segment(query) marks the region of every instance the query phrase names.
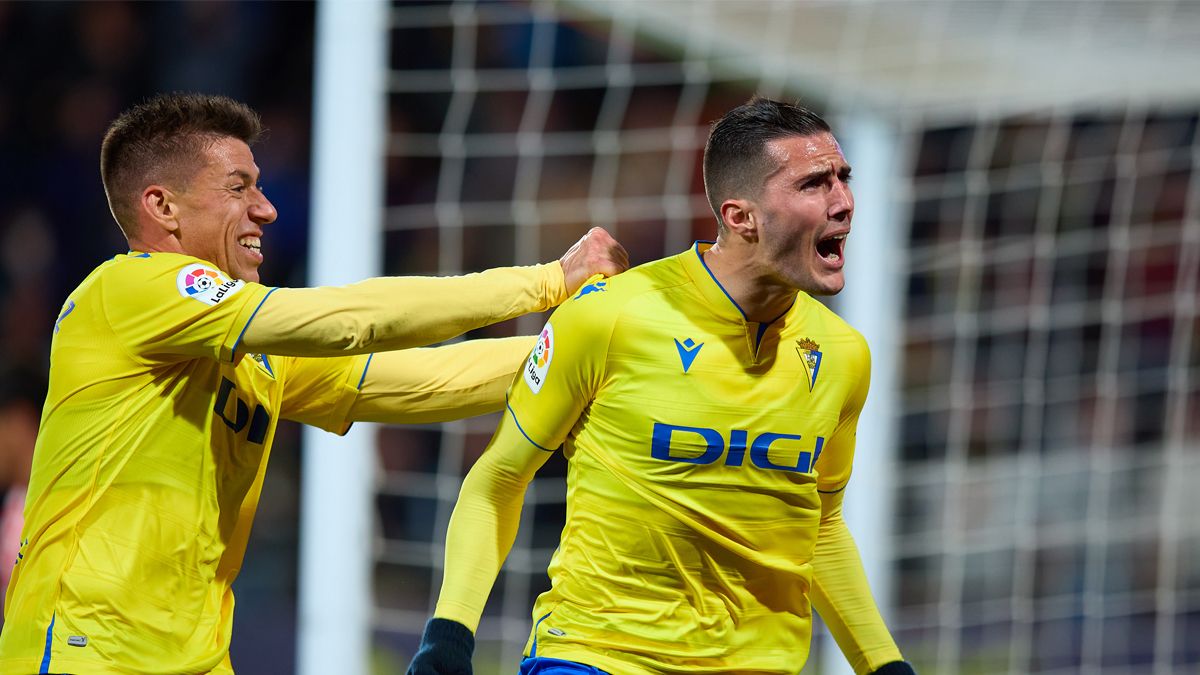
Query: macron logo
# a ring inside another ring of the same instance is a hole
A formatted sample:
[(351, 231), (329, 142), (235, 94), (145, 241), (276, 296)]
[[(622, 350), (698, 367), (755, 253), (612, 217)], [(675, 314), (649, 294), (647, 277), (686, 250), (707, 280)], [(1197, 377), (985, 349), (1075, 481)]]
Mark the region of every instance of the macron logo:
[(597, 292), (604, 292), (607, 281), (600, 281), (594, 283), (588, 284), (582, 287), (574, 299), (578, 299), (586, 295)]
[(689, 369), (700, 350), (704, 345), (704, 343), (695, 343), (691, 338), (687, 338), (682, 344), (677, 338), (674, 341), (681, 360), (685, 374)]

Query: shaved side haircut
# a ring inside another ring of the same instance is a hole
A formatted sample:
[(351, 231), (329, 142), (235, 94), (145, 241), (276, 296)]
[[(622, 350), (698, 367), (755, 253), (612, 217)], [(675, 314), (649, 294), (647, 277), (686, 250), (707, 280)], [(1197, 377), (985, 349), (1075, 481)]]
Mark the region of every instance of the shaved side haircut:
[(137, 234), (136, 208), (145, 187), (156, 183), (182, 189), (204, 162), (205, 152), (214, 142), (223, 138), (235, 138), (251, 145), (261, 136), (262, 127), (259, 115), (247, 106), (224, 96), (187, 93), (160, 94), (122, 113), (109, 127), (102, 142), (100, 166), (102, 179), (111, 212), (127, 238)]
[(704, 153), (703, 166), (704, 185), (710, 205), (717, 219), (719, 232), (724, 232), (725, 226), (720, 213), (720, 205), (727, 199), (757, 197), (768, 175), (776, 168), (774, 159), (769, 156), (766, 146), (772, 140), (792, 136), (809, 136), (832, 131), (825, 120), (815, 113), (801, 106), (755, 96), (747, 102), (731, 110), (713, 123)]

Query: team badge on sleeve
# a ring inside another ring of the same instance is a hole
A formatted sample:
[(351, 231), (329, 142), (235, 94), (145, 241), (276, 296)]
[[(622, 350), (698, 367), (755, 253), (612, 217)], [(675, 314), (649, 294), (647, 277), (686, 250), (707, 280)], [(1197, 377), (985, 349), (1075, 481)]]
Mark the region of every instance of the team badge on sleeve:
[(540, 392), (553, 356), (554, 349), (553, 330), (552, 325), (547, 323), (538, 338), (537, 343), (528, 358), (524, 371), (524, 380), (534, 394)]
[(815, 386), (822, 359), (822, 352), (819, 351), (819, 345), (809, 338), (796, 341), (796, 350), (805, 368), (809, 388), (811, 392)]
[(246, 284), (241, 280), (229, 280), (220, 272), (210, 267), (199, 264), (190, 264), (181, 269), (177, 276), (177, 287), (181, 295), (186, 298), (191, 298), (208, 305), (215, 305), (241, 290)]

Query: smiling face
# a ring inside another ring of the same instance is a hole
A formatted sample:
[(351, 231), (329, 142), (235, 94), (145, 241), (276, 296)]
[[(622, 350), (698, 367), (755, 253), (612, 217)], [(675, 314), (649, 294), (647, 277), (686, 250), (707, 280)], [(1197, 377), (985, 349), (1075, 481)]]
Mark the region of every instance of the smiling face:
[(849, 185), (850, 169), (833, 134), (822, 133), (808, 136), (787, 136), (769, 141), (766, 146), (767, 154), (777, 162), (775, 171), (768, 175), (758, 197), (753, 200), (757, 212), (759, 245), (756, 254), (757, 262), (765, 276), (796, 289), (816, 295), (832, 295), (841, 291), (844, 285), (845, 238), (850, 233), (854, 201)]
[(259, 171), (249, 146), (241, 140), (225, 137), (214, 141), (205, 152), (206, 160), (201, 167), (176, 194), (179, 211), (176, 220), (178, 227), (176, 232), (181, 252), (211, 262), (234, 278), (254, 282), (259, 281), (258, 269), (264, 260), (261, 251), (262, 227), (276, 220), (277, 212), (258, 186)]

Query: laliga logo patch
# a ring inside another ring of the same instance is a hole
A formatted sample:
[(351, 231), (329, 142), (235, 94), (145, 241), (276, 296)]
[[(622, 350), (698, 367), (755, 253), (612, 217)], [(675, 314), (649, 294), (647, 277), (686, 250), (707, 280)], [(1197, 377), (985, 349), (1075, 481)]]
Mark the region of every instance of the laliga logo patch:
[(208, 305), (215, 305), (236, 293), (244, 287), (244, 282), (240, 280), (229, 280), (221, 273), (207, 266), (196, 264), (192, 264), (181, 269), (177, 276), (177, 287), (181, 295), (186, 298), (192, 298)]
[(524, 372), (524, 380), (534, 394), (540, 392), (553, 356), (553, 330), (551, 324), (547, 323), (538, 338), (537, 343), (528, 358)]

